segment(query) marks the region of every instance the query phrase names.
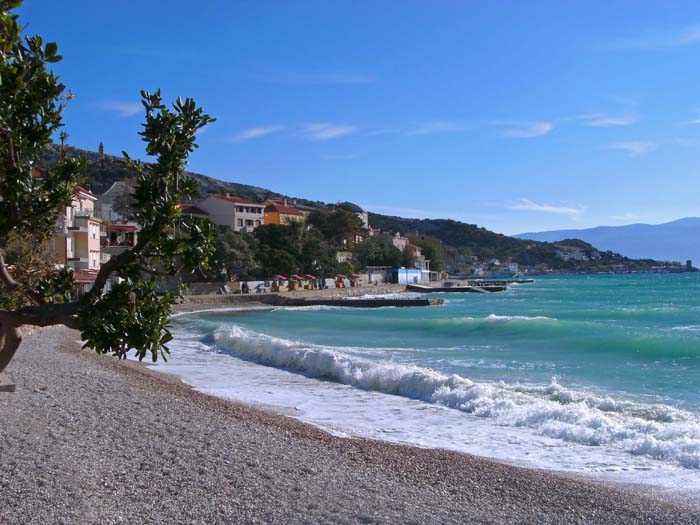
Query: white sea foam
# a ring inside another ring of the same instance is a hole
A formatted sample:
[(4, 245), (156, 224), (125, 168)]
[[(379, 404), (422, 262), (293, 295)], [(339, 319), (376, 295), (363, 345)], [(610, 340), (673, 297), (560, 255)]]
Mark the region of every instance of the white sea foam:
[(513, 321), (556, 321), (557, 319), (549, 317), (543, 316), (526, 316), (514, 315), (516, 316), (502, 315), (491, 314), (485, 318), (485, 322), (496, 323), (506, 322)]
[(237, 356), (264, 364), (373, 391), (402, 396), (444, 406), (487, 419), (499, 425), (528, 428), (540, 435), (579, 444), (609, 447), (695, 469), (700, 468), (700, 421), (692, 414), (669, 406), (644, 404), (567, 389), (553, 380), (550, 385), (509, 384), (501, 382), (474, 381), (455, 374), (446, 374), (427, 368), (366, 359), (358, 356), (362, 349), (347, 349), (302, 343), (269, 336), (235, 326), (220, 329), (214, 334), (217, 344)]
[(283, 306), (273, 307), (273, 311), (305, 312), (314, 311), (324, 311), (339, 310), (346, 309), (346, 307), (330, 305), (309, 305), (307, 306)]
[(685, 331), (696, 332), (700, 331), (700, 325), (688, 325), (686, 326), (681, 326), (673, 327), (672, 330), (677, 331)]

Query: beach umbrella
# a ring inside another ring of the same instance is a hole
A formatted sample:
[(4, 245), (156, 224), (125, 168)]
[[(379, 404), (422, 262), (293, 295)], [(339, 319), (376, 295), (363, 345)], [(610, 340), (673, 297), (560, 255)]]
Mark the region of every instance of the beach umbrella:
[(279, 275), (275, 275), (275, 280), (286, 281), (289, 279), (285, 276), (281, 275), (277, 274)]
[(306, 274), (305, 277), (307, 279), (311, 280), (315, 280), (318, 278), (315, 276), (310, 274)]

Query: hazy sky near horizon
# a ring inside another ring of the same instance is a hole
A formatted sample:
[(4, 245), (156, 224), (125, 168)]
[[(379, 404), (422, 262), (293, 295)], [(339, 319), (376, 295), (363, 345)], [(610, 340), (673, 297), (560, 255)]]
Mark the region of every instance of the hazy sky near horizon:
[(380, 213), (417, 217), (452, 218), (478, 224), (503, 233), (647, 222), (654, 223), (700, 214), (700, 1), (501, 1), (487, 2), (448, 0), (186, 1), (181, 0), (53, 2), (26, 0), (20, 14), (29, 31), (58, 42), (64, 61), (55, 66), (63, 81), (77, 96), (64, 113), (71, 145), (95, 150), (101, 140), (107, 153), (144, 156), (144, 148), (137, 135), (143, 115), (138, 90), (161, 88), (167, 100), (190, 95), (218, 120), (199, 135), (200, 148), (191, 158), (190, 169), (221, 179), (265, 187), (294, 196), (327, 201), (350, 200)]

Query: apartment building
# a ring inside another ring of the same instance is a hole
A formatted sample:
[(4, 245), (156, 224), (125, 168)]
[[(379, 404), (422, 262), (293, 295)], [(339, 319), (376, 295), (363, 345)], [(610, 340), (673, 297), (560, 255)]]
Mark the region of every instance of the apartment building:
[(259, 226), (264, 224), (264, 213), (265, 205), (227, 194), (225, 195), (211, 195), (198, 203), (197, 207), (209, 215), (209, 220), (215, 224), (229, 226), (237, 232), (252, 232)]
[(58, 234), (53, 240), (53, 245), (56, 263), (76, 270), (98, 270), (102, 262), (100, 242), (102, 222), (96, 215), (94, 207), (97, 197), (85, 188), (77, 187), (71, 205), (66, 207), (64, 216), (60, 218), (58, 226)]

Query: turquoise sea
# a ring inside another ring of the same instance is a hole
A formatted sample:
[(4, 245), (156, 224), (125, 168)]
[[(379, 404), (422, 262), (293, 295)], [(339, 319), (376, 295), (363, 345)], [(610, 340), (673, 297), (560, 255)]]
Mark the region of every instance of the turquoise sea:
[(406, 309), (284, 308), (249, 311), (204, 312), (177, 317), (172, 321), (176, 338), (170, 362), (162, 366), (203, 391), (274, 408), (342, 435), (359, 435), (424, 446), (445, 447), (526, 465), (685, 489), (700, 481), (700, 274), (646, 275), (548, 276), (499, 294), (443, 294), (445, 306)]

